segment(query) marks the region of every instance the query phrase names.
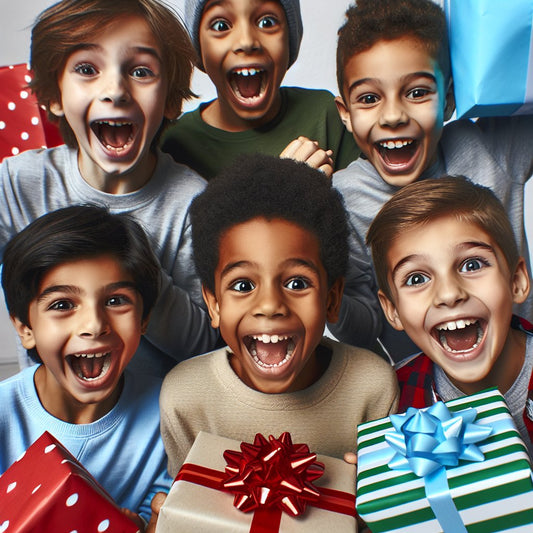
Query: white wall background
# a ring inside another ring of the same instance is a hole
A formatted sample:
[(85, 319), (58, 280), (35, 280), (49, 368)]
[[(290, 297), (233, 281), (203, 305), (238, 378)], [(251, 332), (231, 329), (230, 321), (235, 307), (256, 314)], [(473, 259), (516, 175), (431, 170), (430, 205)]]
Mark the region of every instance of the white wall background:
[[(300, 0), (304, 29), (304, 34), (299, 56), (297, 61), (287, 73), (283, 84), (314, 88), (325, 88), (336, 94), (335, 65), (336, 33), (343, 20), (346, 8), (351, 4), (353, 0)], [(0, 0), (0, 65), (28, 62), (29, 58), (30, 30), (37, 15), (44, 9), (55, 2), (49, 0)], [(0, 356), (0, 362), (6, 358), (16, 359), (13, 337), (4, 317), (3, 298), (1, 298), (0, 309), (0, 338), (5, 339)], [(213, 87), (206, 75), (198, 71), (193, 78), (193, 90), (202, 101), (212, 99), (215, 95)], [(532, 248), (532, 265), (533, 263), (533, 183), (527, 186), (526, 213), (526, 226)], [(166, 0), (177, 9), (178, 14), (183, 14), (184, 0)], [(192, 109), (198, 105), (198, 100), (186, 103), (185, 110)]]

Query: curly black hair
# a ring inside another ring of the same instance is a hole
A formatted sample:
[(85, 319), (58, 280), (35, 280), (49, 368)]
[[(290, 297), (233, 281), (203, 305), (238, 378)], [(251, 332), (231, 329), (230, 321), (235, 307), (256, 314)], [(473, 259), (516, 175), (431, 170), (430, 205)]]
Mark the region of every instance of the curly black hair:
[(348, 262), (348, 225), (342, 197), (323, 173), (303, 163), (262, 154), (248, 154), (239, 157), (208, 183), (207, 188), (193, 200), (190, 209), (194, 256), (197, 272), (205, 287), (214, 293), (214, 275), (219, 259), (219, 244), (223, 234), (234, 226), (259, 217), (287, 220), (309, 231), (318, 238), (322, 263), (327, 273), (329, 286), (345, 274)]
[(354, 55), (369, 49), (375, 44), (382, 40), (390, 41), (404, 37), (413, 37), (426, 47), (430, 55), (437, 60), (446, 80), (450, 77), (450, 65), (446, 21), (444, 11), (434, 0), (357, 0), (355, 5), (350, 6), (346, 12), (345, 24), (339, 29), (337, 49), (337, 80), (340, 94), (345, 99), (344, 88), (344, 71), (347, 64)]

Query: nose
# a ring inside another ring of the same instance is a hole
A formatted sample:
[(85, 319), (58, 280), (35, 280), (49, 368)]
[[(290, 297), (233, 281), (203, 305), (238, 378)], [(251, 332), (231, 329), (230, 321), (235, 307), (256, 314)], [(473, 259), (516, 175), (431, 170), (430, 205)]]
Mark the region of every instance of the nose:
[(120, 105), (129, 102), (130, 98), (127, 83), (124, 76), (121, 72), (114, 72), (114, 71), (105, 75), (102, 79), (102, 89), (100, 97), (100, 101), (111, 103), (115, 105)]
[(399, 98), (388, 98), (383, 101), (381, 108), (380, 123), (381, 127), (388, 127), (395, 128), (408, 122), (408, 116)]
[(260, 49), (261, 45), (256, 32), (251, 24), (247, 22), (240, 22), (238, 25), (234, 26), (233, 33), (234, 31), (234, 52), (238, 53), (242, 52), (247, 53), (251, 53)]
[(467, 300), (469, 295), (462, 285), (460, 277), (453, 274), (451, 274), (443, 278), (435, 279), (434, 305), (438, 307), (453, 307)]
[(260, 286), (256, 293), (256, 297), (254, 311), (254, 315), (272, 318), (284, 316), (287, 314), (287, 308), (283, 296), (283, 289), (271, 284)]
[(78, 323), (78, 336), (86, 338), (97, 338), (109, 333), (110, 327), (106, 313), (97, 305), (89, 305), (87, 304), (78, 311), (79, 322)]

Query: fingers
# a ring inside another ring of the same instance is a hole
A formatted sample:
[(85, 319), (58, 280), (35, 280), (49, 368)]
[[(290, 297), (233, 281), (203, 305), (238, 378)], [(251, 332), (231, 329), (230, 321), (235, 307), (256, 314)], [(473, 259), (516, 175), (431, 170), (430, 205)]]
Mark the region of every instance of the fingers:
[(357, 457), (356, 453), (352, 452), (346, 452), (344, 455), (344, 461), (350, 464), (357, 464)]
[[(332, 165), (330, 164), (324, 164), (319, 167), (318, 166), (318, 170), (322, 171), (328, 178), (331, 178), (334, 170)], [(316, 168), (317, 168), (317, 167), (313, 167)]]
[(146, 533), (155, 533), (156, 526), (159, 513), (162, 506), (166, 499), (167, 495), (162, 492), (157, 492), (154, 496), (151, 502), (151, 509), (152, 513), (148, 524), (146, 529)]
[(154, 496), (151, 502), (151, 506), (152, 514), (157, 516), (159, 513), (161, 508), (167, 497), (167, 494), (163, 492), (159, 492), (154, 495)]
[(137, 525), (138, 529), (138, 532), (142, 533), (145, 532), (145, 523), (143, 519), (136, 513), (135, 513), (129, 509), (125, 508), (121, 508), (122, 513), (124, 514)]
[(332, 156), (333, 152), (330, 150), (324, 150), (319, 146), (317, 142), (301, 136), (288, 144), (279, 156), (283, 158), (290, 158), (299, 161), (304, 162), (313, 168), (317, 168), (323, 172), (329, 177), (333, 174), (333, 163)]

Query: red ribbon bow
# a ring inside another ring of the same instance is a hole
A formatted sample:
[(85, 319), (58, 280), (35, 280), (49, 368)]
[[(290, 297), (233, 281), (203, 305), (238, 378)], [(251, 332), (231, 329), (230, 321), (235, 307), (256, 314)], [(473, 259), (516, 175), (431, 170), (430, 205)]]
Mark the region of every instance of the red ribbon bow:
[(324, 473), (324, 464), (316, 461), (316, 454), (310, 452), (309, 447), (305, 444), (293, 444), (289, 433), (285, 432), (277, 439), (270, 435), (268, 440), (260, 433), (256, 434), (253, 444), (241, 443), (241, 451), (227, 450), (223, 453), (227, 464), (225, 470), (228, 477), (223, 483), (225, 489), (235, 494), (234, 506), (245, 513), (260, 508), (275, 506), (293, 516), (297, 516), (303, 513), (308, 502), (316, 502), (320, 496), (320, 492), (312, 483)]

